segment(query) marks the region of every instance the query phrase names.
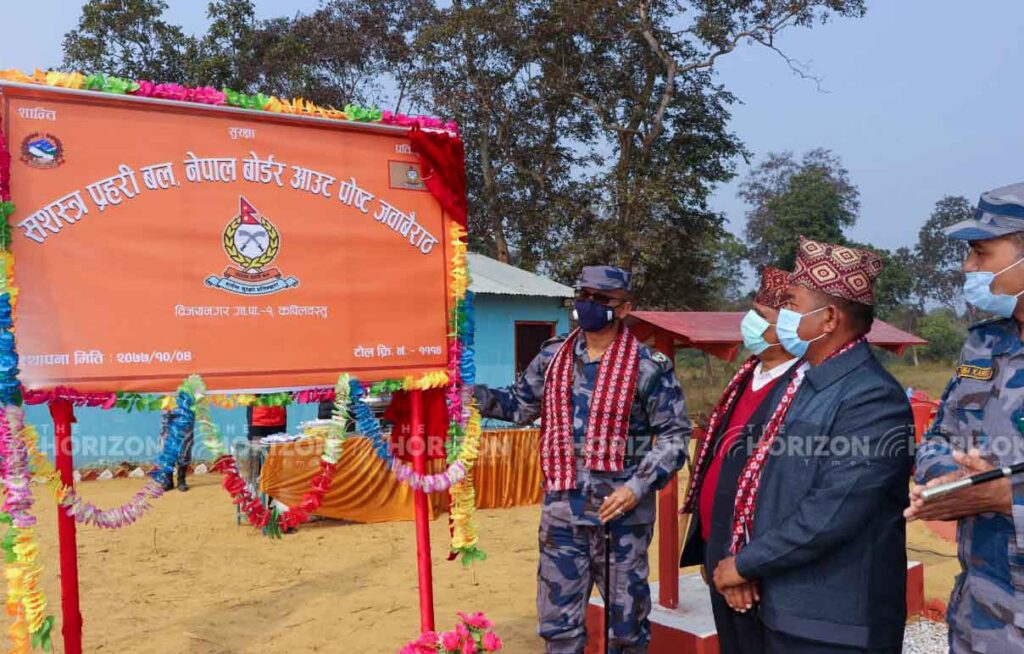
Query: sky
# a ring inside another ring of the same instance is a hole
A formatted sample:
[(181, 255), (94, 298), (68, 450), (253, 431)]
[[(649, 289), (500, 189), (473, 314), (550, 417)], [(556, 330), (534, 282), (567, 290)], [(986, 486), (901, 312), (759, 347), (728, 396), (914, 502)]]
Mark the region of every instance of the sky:
[[(776, 53), (749, 45), (719, 60), (718, 77), (744, 103), (734, 107), (731, 127), (751, 151), (754, 164), (769, 152), (790, 150), (798, 154), (816, 147), (827, 147), (840, 157), (861, 193), (861, 211), (857, 225), (847, 233), (852, 239), (891, 249), (915, 244), (918, 230), (943, 195), (964, 195), (974, 202), (982, 191), (1024, 179), (1024, 129), (1020, 129), (1024, 107), (1024, 85), (1019, 84), (1024, 45), (1018, 30), (1024, 22), (1024, 1), (1004, 0), (964, 3), (960, 0), (868, 0), (867, 18), (835, 20), (823, 26), (786, 32), (776, 42), (792, 57), (808, 64), (822, 83), (823, 93), (814, 82), (796, 77)], [(1, 0), (6, 34), (0, 41), (0, 68), (32, 69), (59, 65), (62, 37), (78, 22), (78, 0)], [(747, 208), (736, 195), (738, 180), (717, 190), (711, 206), (726, 215), (731, 231), (742, 233)], [(202, 32), (206, 25), (204, 0), (170, 0), (169, 21), (183, 25), (188, 32)], [(308, 11), (318, 4), (317, 0), (255, 0), (260, 17)], [(739, 167), (740, 178), (750, 169), (744, 162)]]

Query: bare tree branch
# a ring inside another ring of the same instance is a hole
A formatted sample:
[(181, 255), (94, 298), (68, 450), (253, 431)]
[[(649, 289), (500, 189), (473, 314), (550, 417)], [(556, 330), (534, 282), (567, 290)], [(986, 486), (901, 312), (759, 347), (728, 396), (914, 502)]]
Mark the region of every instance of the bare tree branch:
[(754, 41), (771, 50), (784, 60), (787, 65), (793, 73), (802, 79), (813, 81), (818, 92), (825, 93), (830, 92), (822, 87), (822, 79), (818, 76), (811, 74), (809, 65), (793, 58), (786, 54), (778, 47), (773, 44), (772, 41), (756, 37), (752, 37)]
[(647, 149), (664, 131), (664, 116), (675, 93), (675, 78), (679, 67), (678, 63), (662, 46), (654, 34), (649, 19), (647, 2), (640, 2), (640, 12), (642, 25), (641, 34), (666, 68), (665, 86), (658, 107), (652, 119), (652, 127), (644, 139), (642, 148)]
[(578, 92), (573, 92), (572, 95), (586, 104), (598, 117), (604, 129), (621, 134), (639, 134), (638, 130), (628, 128), (613, 122), (609, 122), (604, 109), (599, 103), (585, 95)]

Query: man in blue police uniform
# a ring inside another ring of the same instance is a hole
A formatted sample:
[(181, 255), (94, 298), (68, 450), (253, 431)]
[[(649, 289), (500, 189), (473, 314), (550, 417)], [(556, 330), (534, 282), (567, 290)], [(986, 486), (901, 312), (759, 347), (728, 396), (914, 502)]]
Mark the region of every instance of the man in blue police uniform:
[(541, 417), (541, 462), (544, 474), (545, 492), (539, 534), (540, 555), (537, 599), (539, 630), (547, 653), (582, 654), (586, 646), (585, 611), (594, 584), (604, 593), (604, 524), (609, 525), (612, 537), (610, 585), (610, 652), (640, 654), (647, 652), (650, 607), (648, 550), (653, 534), (657, 490), (665, 486), (684, 462), (690, 427), (681, 390), (671, 360), (638, 342), (621, 322), (632, 309), (631, 274), (610, 266), (585, 267), (577, 283), (576, 313), (580, 328), (568, 336), (549, 341), (514, 385), (504, 390), (476, 386), (475, 393), (482, 415), (526, 425)]
[(1024, 461), (1024, 344), (1022, 340), (1024, 277), (1024, 183), (993, 190), (981, 196), (975, 218), (946, 228), (948, 237), (969, 241), (970, 250), (963, 267), (967, 277), (963, 288), (967, 302), (998, 317), (972, 326), (955, 374), (945, 391), (937, 418), (917, 453), (916, 486), (911, 489), (911, 505), (906, 514), (909, 519), (958, 520), (957, 536), (962, 573), (957, 577), (947, 611), (950, 653), (1018, 654), (1024, 651), (1024, 478), (1004, 479), (965, 490), (925, 503), (920, 496), (924, 488), (960, 477)]

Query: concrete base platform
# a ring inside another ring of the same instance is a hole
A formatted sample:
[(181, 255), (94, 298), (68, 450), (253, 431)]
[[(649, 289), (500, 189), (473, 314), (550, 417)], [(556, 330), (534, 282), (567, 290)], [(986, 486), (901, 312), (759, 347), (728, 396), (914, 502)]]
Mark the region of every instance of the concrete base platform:
[[(719, 654), (718, 639), (713, 618), (708, 588), (698, 573), (679, 577), (679, 608), (668, 609), (655, 603), (650, 616), (652, 636), (648, 654)], [(602, 654), (604, 650), (604, 633), (602, 628), (604, 604), (600, 596), (593, 596), (590, 601), (586, 615), (588, 638), (586, 654)], [(908, 562), (907, 599), (908, 618), (920, 614), (924, 609), (924, 566), (918, 562)], [(652, 598), (658, 598), (658, 581), (651, 584)]]

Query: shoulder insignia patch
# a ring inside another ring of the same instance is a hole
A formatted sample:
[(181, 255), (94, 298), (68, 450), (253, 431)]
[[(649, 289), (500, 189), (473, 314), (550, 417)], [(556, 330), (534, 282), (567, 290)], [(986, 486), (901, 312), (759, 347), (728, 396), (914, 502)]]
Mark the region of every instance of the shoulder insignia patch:
[(666, 363), (669, 361), (666, 355), (659, 351), (654, 351), (652, 355), (652, 360), (658, 363)]
[(974, 379), (984, 381), (988, 381), (993, 378), (994, 372), (993, 367), (985, 367), (969, 365), (960, 365), (957, 369), (957, 377), (961, 379)]

